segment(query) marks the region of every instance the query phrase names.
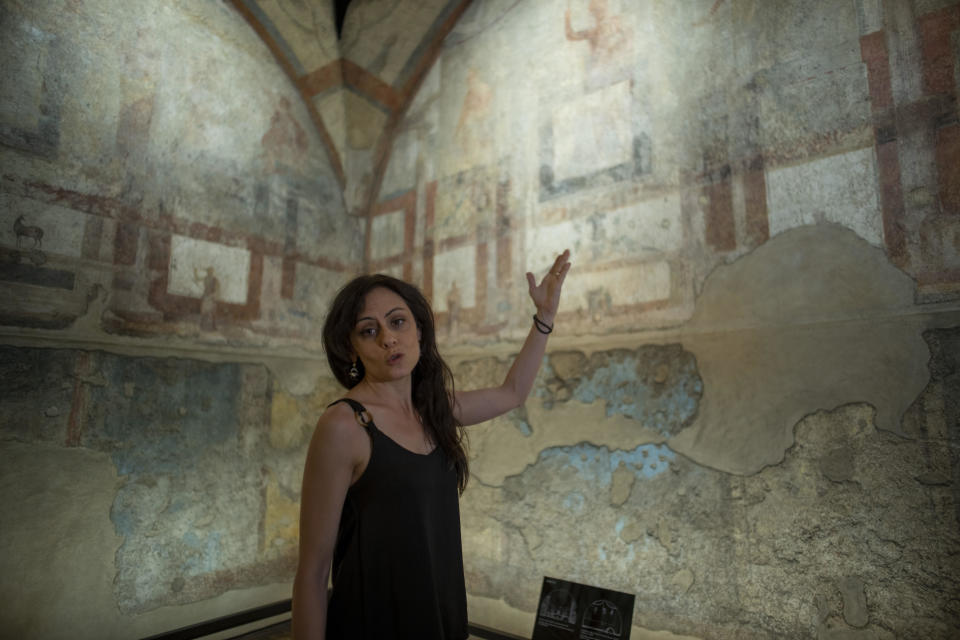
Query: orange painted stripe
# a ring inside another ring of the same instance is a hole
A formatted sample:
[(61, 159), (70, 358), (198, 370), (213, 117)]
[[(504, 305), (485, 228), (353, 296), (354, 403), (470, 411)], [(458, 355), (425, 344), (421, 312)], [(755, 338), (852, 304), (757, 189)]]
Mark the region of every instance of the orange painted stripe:
[(72, 397), (71, 408), (68, 420), (65, 447), (80, 447), (82, 436), (83, 417), (85, 412), (87, 397), (86, 387), (83, 378), (90, 375), (90, 352), (82, 351), (77, 354), (75, 365), (75, 380)]
[(956, 89), (954, 75), (954, 57), (952, 41), (952, 33), (960, 28), (960, 5), (954, 5), (921, 16), (917, 22), (921, 38), (921, 49), (923, 64), (923, 84), (926, 94), (953, 94)]
[(354, 89), (360, 94), (372, 99), (376, 102), (385, 106), (392, 113), (402, 106), (403, 100), (399, 93), (391, 86), (355, 63), (347, 59), (342, 59), (342, 69), (344, 84)]
[(954, 215), (960, 215), (960, 125), (955, 124), (938, 129), (936, 135), (935, 159), (938, 173), (939, 191), (941, 206), (944, 213)]
[(422, 291), (428, 299), (432, 301), (433, 291), (434, 245), (433, 237), (435, 220), (435, 203), (438, 183), (435, 179), (426, 185), (425, 202), (425, 225), (423, 279)]
[(762, 156), (758, 156), (750, 163), (743, 176), (743, 183), (745, 214), (745, 230), (747, 238), (756, 246), (763, 244), (769, 239), (769, 222), (766, 197), (765, 170)]
[(876, 147), (879, 175), (882, 217), (884, 233), (884, 240), (888, 254), (893, 262), (899, 266), (904, 266), (907, 260), (906, 233), (904, 226), (905, 211), (897, 140), (882, 143), (878, 143)]
[(401, 106), (403, 101), (399, 92), (390, 85), (351, 60), (345, 58), (341, 58), (315, 70), (299, 79), (298, 84), (305, 95), (312, 97), (341, 86), (347, 86), (359, 94), (384, 107), (388, 112), (392, 113)]
[(343, 78), (341, 60), (337, 59), (307, 74), (300, 79), (299, 85), (304, 94), (312, 98), (328, 90), (341, 86), (343, 83)]
[(878, 166), (881, 210), (885, 246), (890, 259), (899, 266), (904, 266), (908, 258), (904, 222), (905, 213), (898, 145), (892, 111), (894, 106), (888, 48), (886, 42), (886, 32), (882, 30), (860, 37), (861, 57), (866, 66), (872, 113), (874, 117), (875, 145)]
[(888, 50), (884, 31), (877, 31), (860, 38), (861, 58), (867, 67), (868, 83), (872, 110), (875, 111), (893, 106), (893, 100)]

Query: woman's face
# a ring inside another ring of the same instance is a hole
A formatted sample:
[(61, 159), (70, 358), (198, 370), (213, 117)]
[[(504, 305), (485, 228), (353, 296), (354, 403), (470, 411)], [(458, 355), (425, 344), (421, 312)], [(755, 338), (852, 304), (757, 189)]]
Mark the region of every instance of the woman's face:
[(366, 381), (377, 382), (395, 380), (410, 375), (420, 358), (420, 332), (413, 314), (402, 297), (390, 289), (378, 286), (367, 293), (350, 337), (351, 346), (354, 356), (359, 358), (364, 365)]

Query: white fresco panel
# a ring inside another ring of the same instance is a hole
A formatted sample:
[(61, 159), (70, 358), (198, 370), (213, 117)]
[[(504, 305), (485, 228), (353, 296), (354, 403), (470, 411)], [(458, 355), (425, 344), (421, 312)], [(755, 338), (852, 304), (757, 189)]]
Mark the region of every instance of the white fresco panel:
[(816, 160), (795, 166), (769, 170), (766, 177), (769, 222), (771, 236), (789, 229), (825, 221), (844, 225), (875, 246), (883, 246), (882, 217), (878, 192), (878, 172), (873, 148), (865, 148)]
[[(662, 197), (637, 203), (614, 211), (600, 219), (601, 223), (598, 234), (599, 244), (604, 245), (618, 257), (632, 257), (646, 253), (674, 251), (682, 248), (683, 234), (680, 197), (678, 193), (672, 193)], [(602, 256), (604, 246), (598, 246)]]
[(645, 303), (670, 299), (671, 292), (670, 268), (668, 263), (660, 261), (601, 271), (579, 271), (576, 278), (570, 278), (565, 281), (561, 311), (593, 310), (599, 305), (621, 306)]
[(553, 120), (554, 152), (554, 177), (560, 181), (573, 177), (586, 175), (631, 161), (633, 149), (630, 113), (630, 94), (628, 82), (621, 82), (572, 101), (562, 106), (555, 112)]
[(883, 28), (883, 10), (881, 4), (881, 0), (857, 0), (857, 13), (861, 36), (875, 32)]
[(473, 308), (476, 304), (476, 248), (472, 245), (462, 247), (436, 254), (434, 258), (433, 275), (433, 296), (432, 305), (435, 311), (442, 312), (447, 311), (447, 298), (455, 282), (459, 293), (461, 308)]
[(571, 251), (573, 260), (582, 264), (599, 265), (616, 261), (650, 257), (679, 250), (683, 242), (680, 195), (673, 193), (659, 198), (638, 203), (610, 212), (530, 229), (527, 235), (527, 270), (540, 277), (552, 263), (557, 253), (568, 247)]
[(380, 215), (373, 218), (371, 225), (371, 236), (370, 243), (371, 259), (377, 260), (401, 254), (404, 248), (405, 210), (399, 210), (394, 212)]
[(216, 299), (223, 302), (238, 304), (246, 304), (247, 296), (251, 256), (249, 250), (177, 235), (173, 235), (171, 241), (171, 256), (167, 291), (171, 294), (199, 298), (204, 294), (204, 282), (208, 268), (212, 268), (218, 284)]
[(544, 276), (553, 263), (559, 253), (566, 249), (571, 249), (571, 263), (576, 265), (581, 256), (581, 252), (584, 242), (581, 236), (585, 221), (566, 221), (558, 224), (529, 228), (526, 233), (525, 270), (534, 274), (538, 281)]

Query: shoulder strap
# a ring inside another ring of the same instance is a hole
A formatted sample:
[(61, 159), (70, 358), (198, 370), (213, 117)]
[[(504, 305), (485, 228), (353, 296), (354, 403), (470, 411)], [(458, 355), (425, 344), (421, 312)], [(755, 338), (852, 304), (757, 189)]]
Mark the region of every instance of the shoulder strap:
[(328, 408), (338, 403), (345, 402), (354, 410), (355, 416), (359, 424), (369, 431), (373, 427), (375, 427), (374, 423), (367, 410), (361, 403), (353, 399), (344, 397), (337, 400), (329, 404)]

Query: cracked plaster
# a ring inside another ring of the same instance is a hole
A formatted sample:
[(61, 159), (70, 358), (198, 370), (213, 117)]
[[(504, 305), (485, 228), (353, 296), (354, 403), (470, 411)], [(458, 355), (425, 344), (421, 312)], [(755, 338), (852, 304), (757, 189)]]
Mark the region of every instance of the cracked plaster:
[[(884, 254), (844, 228), (829, 224), (786, 231), (755, 252), (715, 271), (706, 283), (691, 323), (654, 345), (591, 352), (551, 351), (532, 395), (523, 410), (490, 424), (470, 428), (472, 480), (463, 501), (463, 533), (469, 595), (514, 633), (530, 633), (518, 620), (531, 621), (542, 575), (556, 575), (638, 594), (634, 633), (642, 639), (662, 632), (714, 638), (755, 637), (893, 637), (907, 629), (922, 629), (927, 637), (942, 637), (960, 626), (960, 613), (954, 605), (957, 500), (950, 479), (956, 456), (950, 450), (955, 339), (950, 330), (923, 331), (932, 320), (913, 305), (913, 281), (888, 263)], [(501, 379), (507, 363), (490, 357), (458, 363), (457, 378), (481, 386)], [(659, 384), (662, 398), (687, 396), (692, 401), (687, 412), (671, 411), (672, 423), (656, 425), (650, 401), (631, 402)], [(665, 467), (654, 474), (638, 463), (644, 452)]]
[[(919, 442), (876, 429), (873, 408), (861, 403), (812, 414), (796, 425), (796, 441), (781, 464), (744, 478), (708, 469), (681, 455), (669, 460), (664, 472), (648, 478), (635, 469), (635, 484), (622, 506), (611, 504), (602, 493), (626, 454), (588, 445), (548, 452), (521, 474), (507, 478), (500, 488), (472, 484), (464, 498), (463, 530), (468, 587), (472, 596), (503, 600), (504, 606), (531, 613), (536, 607), (540, 575), (555, 575), (637, 594), (636, 626), (710, 638), (835, 637), (837, 633), (866, 629), (877, 638), (916, 629), (922, 637), (944, 637), (960, 620), (960, 611), (953, 600), (959, 568), (954, 551), (959, 545), (950, 486), (925, 484), (913, 476), (930, 465), (931, 450), (950, 455), (947, 441)], [(822, 472), (822, 460), (839, 445), (851, 452), (850, 478), (839, 482)]]

